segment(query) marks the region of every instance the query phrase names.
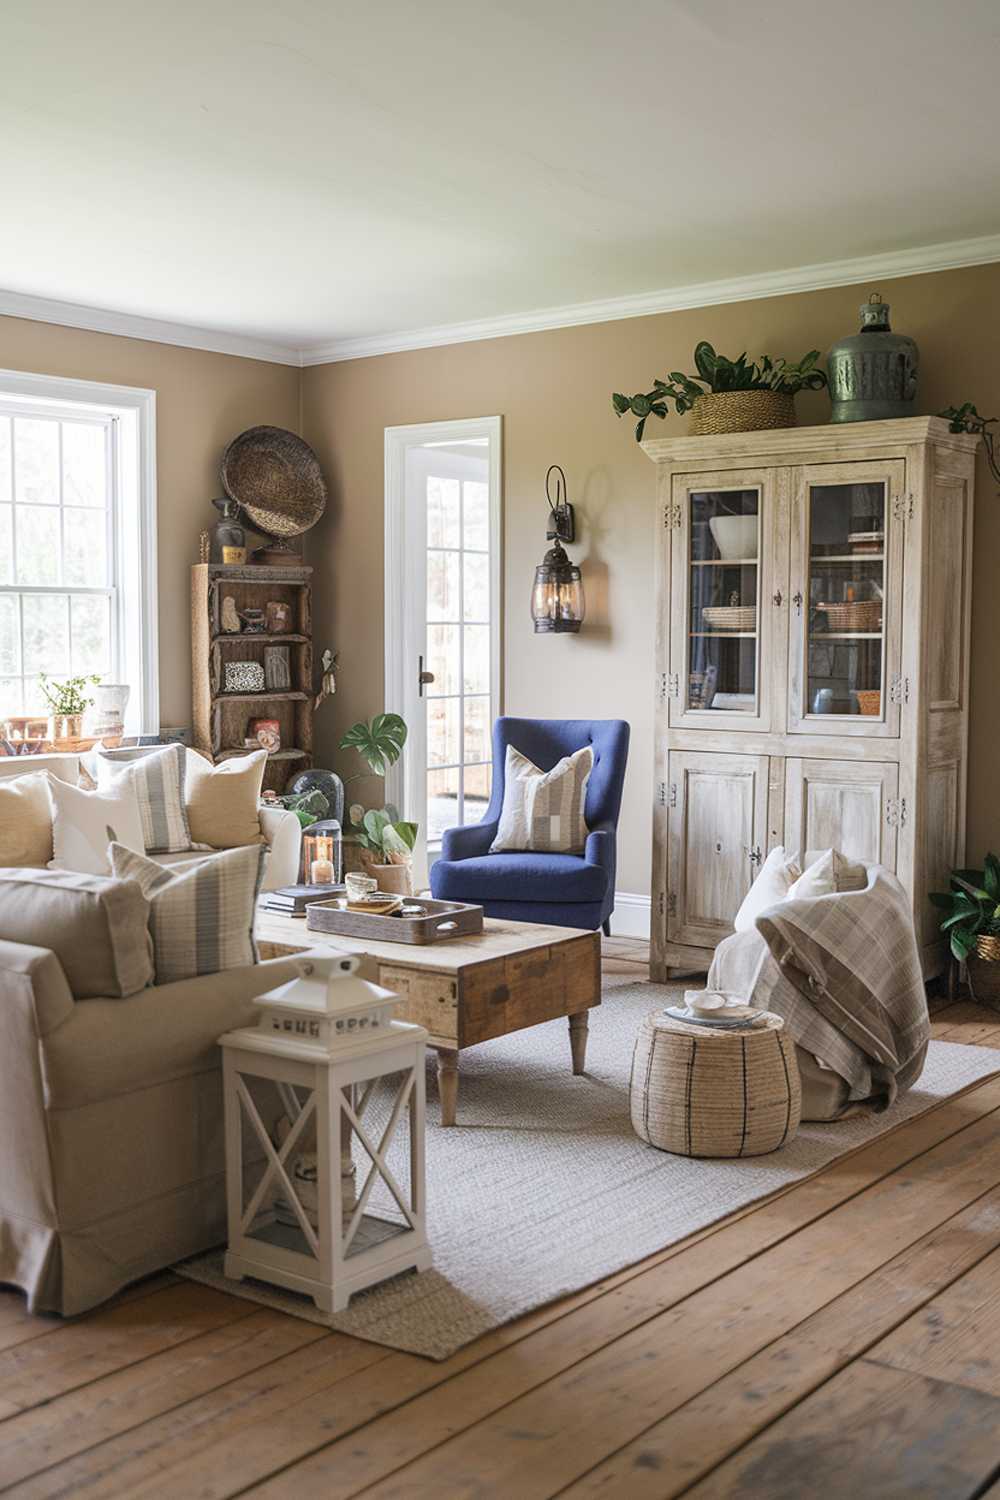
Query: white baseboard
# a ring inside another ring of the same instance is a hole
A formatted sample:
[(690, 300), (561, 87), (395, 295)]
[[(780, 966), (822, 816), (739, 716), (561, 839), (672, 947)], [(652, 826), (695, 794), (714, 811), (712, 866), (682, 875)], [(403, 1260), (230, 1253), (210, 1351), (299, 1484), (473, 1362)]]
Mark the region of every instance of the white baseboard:
[(647, 895), (615, 891), (615, 907), (611, 920), (612, 935), (620, 937), (632, 937), (648, 940), (650, 936), (651, 910), (651, 897)]

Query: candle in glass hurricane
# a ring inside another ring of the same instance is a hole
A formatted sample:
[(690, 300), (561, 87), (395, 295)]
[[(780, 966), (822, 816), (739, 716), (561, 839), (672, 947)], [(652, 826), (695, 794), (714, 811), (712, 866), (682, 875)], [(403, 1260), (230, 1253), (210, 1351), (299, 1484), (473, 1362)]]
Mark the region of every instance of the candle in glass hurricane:
[(334, 868), (332, 860), (332, 838), (317, 837), (315, 847), (316, 856), (310, 866), (310, 879), (314, 885), (332, 885), (334, 881)]

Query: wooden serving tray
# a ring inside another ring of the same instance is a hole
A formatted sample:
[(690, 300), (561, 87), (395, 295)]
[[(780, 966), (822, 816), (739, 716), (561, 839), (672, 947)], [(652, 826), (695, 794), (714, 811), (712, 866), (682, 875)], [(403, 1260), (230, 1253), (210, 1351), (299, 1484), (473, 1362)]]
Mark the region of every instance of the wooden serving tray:
[(307, 908), (306, 925), (309, 930), (355, 938), (423, 945), (451, 938), (483, 933), (483, 906), (455, 902), (406, 898), (405, 905), (421, 907), (421, 915), (377, 915), (344, 909), (335, 901), (312, 902)]

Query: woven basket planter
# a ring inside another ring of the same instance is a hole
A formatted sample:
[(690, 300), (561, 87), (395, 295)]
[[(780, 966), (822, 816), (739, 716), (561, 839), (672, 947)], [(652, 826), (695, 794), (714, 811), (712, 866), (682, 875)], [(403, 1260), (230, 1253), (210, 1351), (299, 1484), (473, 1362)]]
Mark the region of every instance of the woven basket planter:
[(971, 996), (975, 1001), (995, 1009), (1000, 1009), (1000, 938), (988, 935), (983, 935), (977, 938), (975, 953), (970, 955), (967, 961), (967, 974)]
[(800, 1120), (801, 1088), (794, 1045), (779, 1016), (769, 1014), (766, 1028), (737, 1032), (679, 1022), (656, 1011), (643, 1020), (635, 1045), (630, 1086), (630, 1108), (633, 1128), (642, 1139), (661, 1150), (690, 1157), (722, 1158), (761, 1155), (777, 1149), (794, 1136)]
[(791, 427), (796, 425), (794, 396), (763, 390), (704, 393), (696, 399), (690, 413), (689, 432), (693, 435), (706, 435)]

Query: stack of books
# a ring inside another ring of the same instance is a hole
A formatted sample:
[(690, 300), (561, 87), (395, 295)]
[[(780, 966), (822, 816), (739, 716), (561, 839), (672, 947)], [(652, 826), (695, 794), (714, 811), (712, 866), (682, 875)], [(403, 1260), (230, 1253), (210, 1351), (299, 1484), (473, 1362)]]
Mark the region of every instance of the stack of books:
[(298, 884), (265, 892), (261, 898), (260, 907), (265, 912), (287, 916), (304, 917), (309, 903), (320, 900), (330, 900), (345, 896), (346, 892), (344, 885), (326, 884), (322, 885)]

